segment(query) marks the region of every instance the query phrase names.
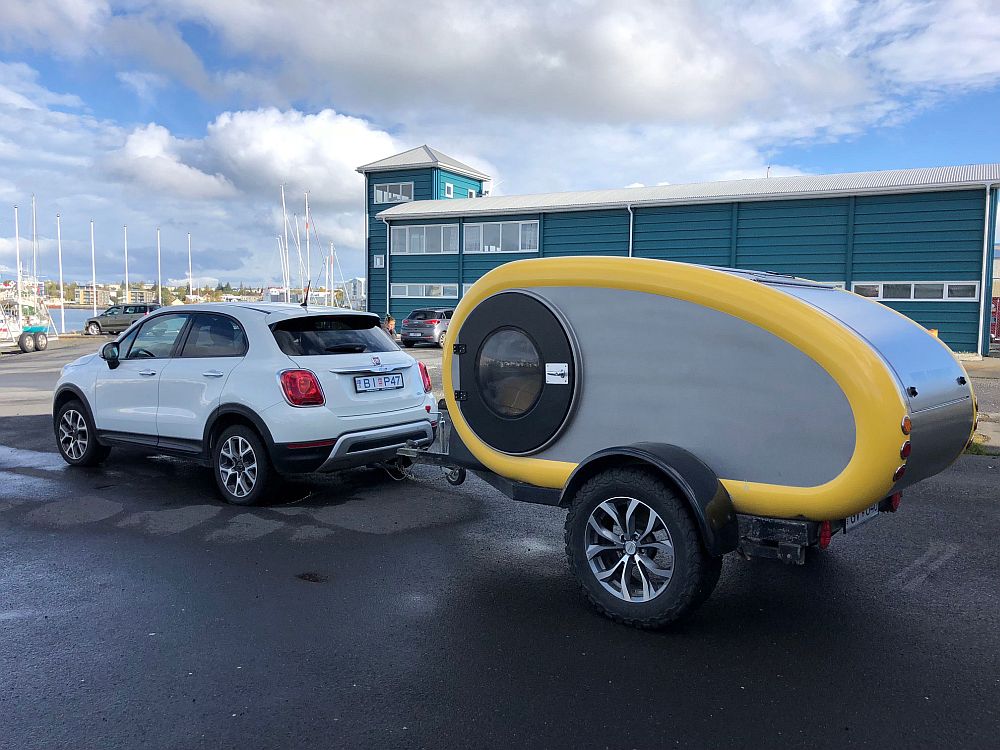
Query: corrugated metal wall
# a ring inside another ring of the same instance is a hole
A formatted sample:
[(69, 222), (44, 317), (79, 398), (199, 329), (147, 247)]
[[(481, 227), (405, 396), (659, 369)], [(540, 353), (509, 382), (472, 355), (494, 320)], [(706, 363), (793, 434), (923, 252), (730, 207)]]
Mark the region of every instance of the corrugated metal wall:
[(438, 170), (438, 175), (437, 180), (438, 184), (437, 199), (447, 199), (446, 192), (446, 183), (453, 184), (453, 189), (453, 199), (468, 198), (468, 192), (470, 189), (475, 191), (477, 197), (481, 195), (482, 187), (482, 182), (478, 180), (450, 172), (446, 170)]
[[(981, 281), (985, 198), (984, 191), (965, 190), (894, 195), (763, 201), (633, 209), (633, 255), (641, 257), (778, 272), (829, 282), (872, 281)], [(437, 282), (443, 274), (469, 284), (497, 265), (525, 257), (548, 257), (583, 254), (627, 256), (628, 250), (629, 211), (621, 209), (548, 213), (540, 217), (540, 253), (466, 255), (455, 258), (408, 258), (403, 265), (393, 256), (393, 281), (421, 280), (430, 273)], [(957, 301), (901, 301), (888, 304), (926, 327), (937, 329), (942, 339), (956, 351), (976, 351), (981, 303)], [(535, 216), (489, 217), (490, 221), (539, 218)]]

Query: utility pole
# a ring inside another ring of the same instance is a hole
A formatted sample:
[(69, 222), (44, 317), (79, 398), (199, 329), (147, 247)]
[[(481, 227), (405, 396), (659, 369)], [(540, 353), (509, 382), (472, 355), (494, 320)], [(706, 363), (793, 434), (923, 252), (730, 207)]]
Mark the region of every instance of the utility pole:
[(189, 268), (188, 267), (189, 285), (189, 294), (193, 297), (193, 286), (192, 263), (191, 236), (190, 231), (187, 235)]
[(156, 244), (157, 270), (157, 284), (158, 298), (157, 303), (162, 306), (162, 293), (161, 270), (161, 258), (160, 235), (160, 228), (156, 227), (156, 238), (157, 246)]
[(15, 313), (19, 327), (23, 327), (22, 320), (22, 287), (21, 262), (19, 236), (18, 206), (14, 205), (14, 212), (15, 243), (16, 255), (16, 298)]
[(61, 320), (61, 333), (65, 335), (65, 306), (66, 302), (64, 292), (62, 257), (61, 234), (61, 220), (60, 215), (58, 212), (56, 216), (57, 232), (57, 244), (58, 256), (59, 278), (59, 290), (61, 305), (60, 304)]
[(129, 304), (130, 300), (129, 285), (128, 262), (127, 228), (127, 225), (123, 225), (124, 235), (124, 256), (125, 266), (124, 270), (125, 274), (125, 304)]
[(94, 220), (90, 219), (90, 233), (92, 260), (92, 295), (93, 315), (96, 316), (97, 312), (96, 297), (97, 293), (96, 284), (96, 271), (95, 250), (94, 227)]

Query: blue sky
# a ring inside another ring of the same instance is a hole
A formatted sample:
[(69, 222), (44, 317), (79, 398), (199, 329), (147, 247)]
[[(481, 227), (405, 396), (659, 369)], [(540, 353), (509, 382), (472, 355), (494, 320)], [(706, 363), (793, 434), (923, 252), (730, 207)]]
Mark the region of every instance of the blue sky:
[(0, 7), (0, 276), (13, 270), (12, 204), (22, 206), (22, 251), (30, 247), (30, 225), (23, 217), (33, 192), (38, 196), (41, 271), (54, 274), (54, 214), (61, 212), (68, 275), (89, 276), (89, 219), (96, 221), (99, 278), (120, 278), (122, 224), (129, 224), (130, 271), (148, 279), (153, 275), (155, 226), (163, 227), (165, 279), (181, 279), (186, 271), (185, 233), (194, 235), (196, 277), (257, 283), (278, 278), (274, 236), (280, 232), (279, 185), (286, 182), (294, 211), (308, 189), (323, 246), (332, 241), (349, 275), (363, 273), (362, 180), (353, 167), (426, 142), (495, 176), (494, 192), (509, 193), (742, 178), (772, 174), (819, 173), (998, 161), (996, 129), (1000, 111), (1000, 6), (995, 0), (787, 0), (783, 2), (708, 0), (542, 3), (525, 0), (478, 4), (433, 0), (421, 3), (234, 0), (127, 0), (9, 0)]

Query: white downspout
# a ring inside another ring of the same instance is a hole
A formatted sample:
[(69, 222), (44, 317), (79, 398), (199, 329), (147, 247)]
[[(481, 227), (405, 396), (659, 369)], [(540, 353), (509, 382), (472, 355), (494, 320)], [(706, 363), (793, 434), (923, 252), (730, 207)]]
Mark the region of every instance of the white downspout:
[(634, 219), (633, 206), (628, 203), (627, 208), (629, 215), (629, 225), (628, 248), (628, 257), (633, 257), (633, 235)]
[(391, 246), (391, 226), (385, 218), (381, 218), (386, 227), (386, 251), (385, 262), (386, 284), (386, 317), (390, 316), (390, 268)]
[(980, 309), (977, 341), (976, 346), (977, 353), (983, 356), (989, 356), (989, 340), (986, 344), (985, 353), (983, 349), (984, 324), (987, 318), (987, 312), (992, 301), (986, 295), (988, 283), (987, 274), (993, 271), (988, 266), (991, 211), (991, 189), (1000, 186), (1000, 183), (986, 183), (985, 188), (986, 193), (985, 204), (984, 235), (983, 243), (982, 270), (980, 282)]

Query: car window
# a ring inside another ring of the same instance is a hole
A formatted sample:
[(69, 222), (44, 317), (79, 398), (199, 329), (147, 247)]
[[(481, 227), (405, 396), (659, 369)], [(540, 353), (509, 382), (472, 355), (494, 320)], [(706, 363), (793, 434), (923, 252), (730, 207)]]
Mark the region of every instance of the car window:
[(316, 316), (300, 317), (278, 322), (271, 327), (276, 342), (283, 353), (290, 356), (306, 356), (397, 351), (398, 347), (381, 328), (379, 320), (374, 316), (362, 315)]
[(126, 359), (168, 358), (188, 318), (187, 314), (166, 314), (150, 319), (140, 327), (127, 355)]
[(448, 310), (444, 311), (444, 317), (446, 320), (450, 320), (452, 318), (454, 311), (452, 310)]
[(195, 318), (183, 349), (181, 356), (186, 358), (197, 357), (222, 357), (243, 356), (247, 350), (247, 341), (245, 332), (235, 320), (224, 315), (206, 314), (199, 314)]
[(120, 358), (125, 358), (138, 332), (139, 327), (135, 326), (119, 337), (118, 341)]
[(111, 316), (121, 314), (121, 307), (111, 307), (104, 311), (100, 316)]
[(124, 310), (124, 314), (135, 314), (140, 313), (145, 311), (139, 306), (127, 306)]
[(419, 309), (411, 312), (408, 318), (412, 320), (416, 320), (420, 321), (424, 320), (433, 319), (439, 317), (437, 311), (429, 309)]

